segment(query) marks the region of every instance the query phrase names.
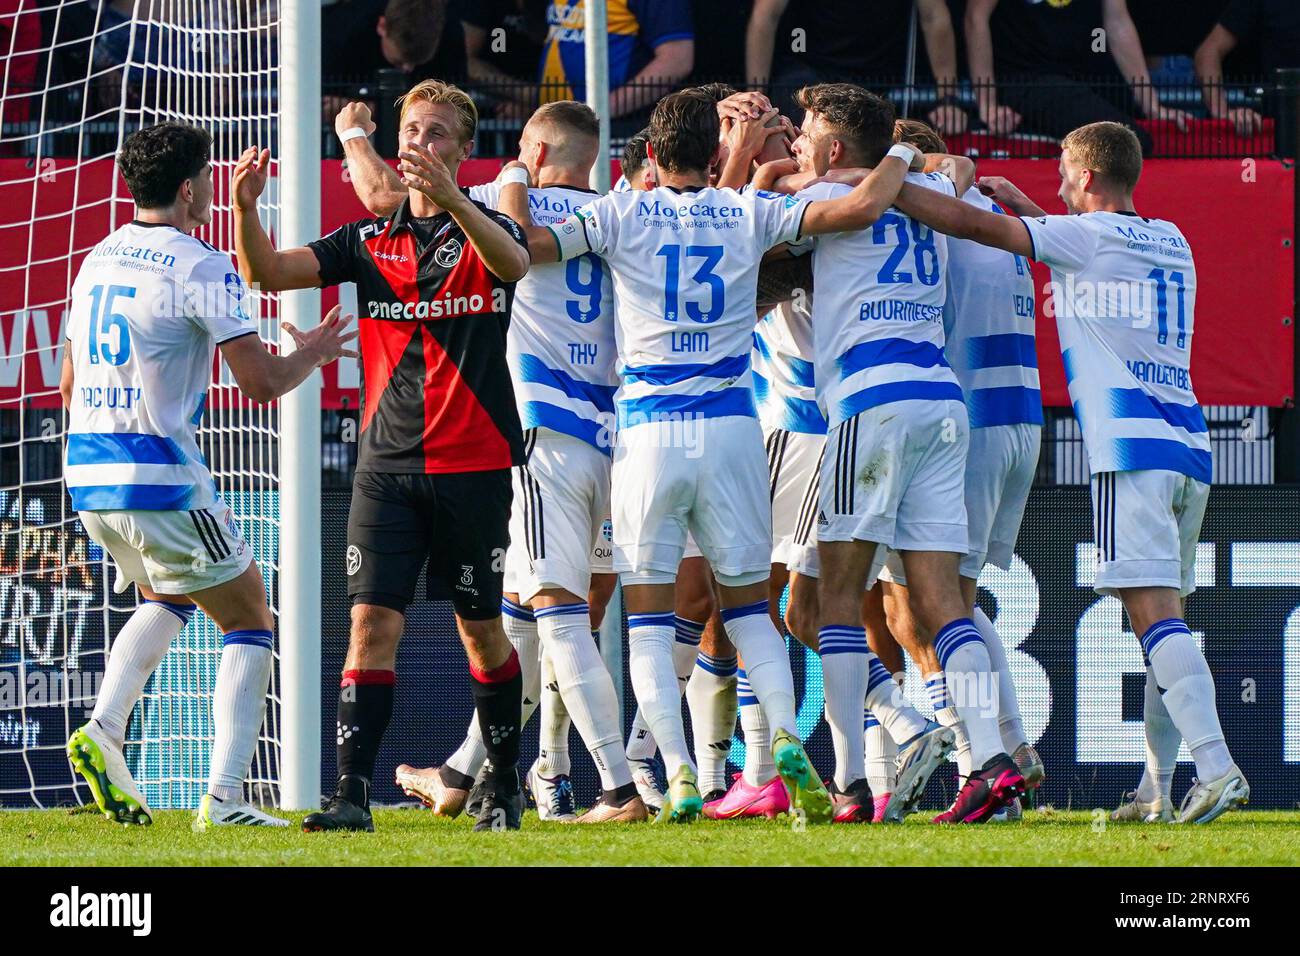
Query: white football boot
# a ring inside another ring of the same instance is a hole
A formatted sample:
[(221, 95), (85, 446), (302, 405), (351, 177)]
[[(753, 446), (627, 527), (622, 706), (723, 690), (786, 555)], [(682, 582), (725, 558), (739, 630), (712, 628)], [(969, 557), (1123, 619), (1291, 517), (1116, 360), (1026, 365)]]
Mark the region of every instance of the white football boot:
[(1162, 795), (1151, 801), (1138, 800), (1136, 791), (1125, 792), (1122, 804), (1110, 814), (1110, 819), (1115, 822), (1171, 823), (1174, 819), (1172, 802)]
[(538, 762), (534, 761), (526, 776), (526, 785), (536, 805), (539, 819), (544, 821), (563, 822), (574, 822), (578, 819), (575, 809), (572, 785), (569, 775), (559, 774), (553, 777), (545, 777), (538, 771)]
[(204, 794), (192, 825), (194, 832), (203, 832), (213, 827), (232, 826), (290, 827), (290, 821), (270, 815), (241, 799), (236, 801), (224, 801), (210, 794)]
[(1195, 779), (1180, 808), (1177, 823), (1208, 824), (1229, 810), (1241, 807), (1248, 803), (1250, 788), (1241, 770), (1234, 763), (1229, 772), (1214, 781), (1206, 782)]
[(66, 752), (72, 766), (85, 779), (100, 810), (108, 820), (126, 825), (148, 825), (152, 823), (151, 811), (127, 767), (120, 746), (108, 736), (94, 719), (72, 734), (66, 745)]
[(659, 779), (655, 766), (655, 762), (652, 758), (643, 760), (629, 760), (633, 781), (642, 800), (648, 811), (653, 814), (658, 814), (664, 805), (665, 795), (659, 784)]

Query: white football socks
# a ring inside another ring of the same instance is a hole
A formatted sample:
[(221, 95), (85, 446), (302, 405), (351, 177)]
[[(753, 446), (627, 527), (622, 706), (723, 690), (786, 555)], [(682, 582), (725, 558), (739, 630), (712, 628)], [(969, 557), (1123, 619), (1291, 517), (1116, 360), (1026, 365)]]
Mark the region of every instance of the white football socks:
[(91, 716), (120, 748), (123, 743), (131, 711), (142, 695), (146, 683), (165, 655), (170, 644), (194, 614), (194, 604), (181, 605), (146, 600), (141, 603), (124, 624), (112, 644), (103, 681)]
[(771, 751), (771, 734), (758, 699), (753, 694), (745, 670), (739, 669), (737, 677), (737, 701), (740, 712), (740, 720), (745, 742), (745, 758), (743, 777), (746, 783), (754, 787), (760, 787), (770, 781), (777, 774)]
[[(672, 652), (674, 669), (679, 686), (679, 694), (683, 694), (693, 672), (698, 648), (706, 624), (674, 615), (674, 640)], [(651, 760), (659, 748), (648, 721), (639, 706), (634, 714), (626, 748), (627, 760)]]
[(1143, 649), (1159, 687), (1163, 689), (1163, 703), (1180, 734), (1188, 742), (1200, 780), (1211, 781), (1220, 778), (1231, 770), (1233, 762), (1225, 742), (1217, 714), (1214, 682), (1204, 657), (1183, 620), (1172, 617), (1153, 624), (1141, 638)]
[(935, 634), (934, 647), (945, 676), (948, 692), (970, 742), (972, 765), (981, 769), (988, 760), (1004, 751), (998, 724), (998, 684), (992, 673), (988, 650), (970, 618), (961, 618), (949, 622)]
[(629, 668), (634, 691), (643, 717), (653, 734), (670, 778), (683, 764), (695, 770), (686, 742), (681, 710), (679, 682), (674, 666), (674, 615), (670, 612), (629, 615)]
[(944, 726), (954, 731), (956, 742), (954, 757), (958, 767), (959, 778), (962, 783), (969, 777), (972, 771), (971, 749), (969, 740), (956, 709), (948, 692), (946, 679), (943, 671), (938, 671), (924, 676), (928, 699), (934, 711), (935, 720)]
[(658, 749), (653, 733), (639, 704), (634, 714), (626, 746), (626, 756), (629, 761), (640, 761), (649, 760), (653, 758)]
[(736, 723), (737, 705), (737, 660), (735, 656), (720, 658), (700, 653), (686, 688), (686, 698), (692, 724), (695, 754), (699, 768), (699, 787), (702, 794), (727, 789), (727, 764)]
[(1165, 705), (1152, 668), (1147, 665), (1144, 692), (1144, 728), (1146, 748), (1146, 758), (1142, 777), (1137, 790), (1137, 799), (1147, 802), (1154, 802), (1159, 796), (1170, 800), (1172, 783), (1182, 738)]
[(568, 745), (571, 720), (560, 690), (546, 633), (546, 626), (538, 611), (538, 628), (541, 641), (539, 724), (539, 749), (537, 763), (539, 773), (546, 777), (570, 774), (571, 770)]
[(684, 694), (688, 683), (694, 671), (699, 647), (706, 623), (693, 621), (674, 614), (674, 642), (672, 651), (674, 668), (679, 684), (679, 694)]
[(911, 705), (884, 665), (874, 653), (869, 653), (867, 658), (868, 664), (868, 682), (865, 700), (866, 706), (875, 716), (890, 737), (901, 744), (907, 743), (927, 728), (931, 723)]
[[(563, 699), (563, 704), (592, 756), (604, 790), (613, 790), (632, 782), (631, 772), (623, 749), (616, 694), (613, 682), (591, 635), (589, 606), (585, 603), (550, 607), (535, 612), (545, 653), (543, 667), (548, 661), (555, 672), (552, 679)], [(568, 772), (566, 728), (564, 772)]]
[(997, 678), (998, 694), (998, 725), (1003, 748), (1009, 755), (1019, 747), (1028, 743), (1021, 716), (1015, 686), (1007, 660), (1004, 645), (992, 622), (981, 608), (976, 607), (972, 619), (985, 645), (992, 669)]
[(835, 758), (834, 781), (840, 792), (846, 792), (849, 785), (865, 778), (865, 753), (860, 734), (863, 706), (868, 691), (870, 654), (864, 628), (859, 625), (827, 625), (819, 629), (818, 638), (823, 674), (826, 721), (830, 729)]
[(778, 634), (768, 613), (768, 601), (762, 600), (745, 606), (721, 610), (721, 615), (727, 635), (746, 665), (746, 672), (751, 687), (760, 704), (773, 735), (785, 731), (797, 737), (793, 680), (788, 651), (784, 639)]
[(892, 792), (896, 784), (898, 747), (870, 710), (864, 710), (863, 725), (866, 779), (873, 795), (877, 797)]
[(208, 793), (224, 801), (242, 800), (243, 784), (255, 752), (265, 712), (266, 695), (273, 663), (273, 634), (266, 630), (237, 630), (223, 634), (223, 646), (213, 699), (213, 718), (215, 734), (210, 767)]

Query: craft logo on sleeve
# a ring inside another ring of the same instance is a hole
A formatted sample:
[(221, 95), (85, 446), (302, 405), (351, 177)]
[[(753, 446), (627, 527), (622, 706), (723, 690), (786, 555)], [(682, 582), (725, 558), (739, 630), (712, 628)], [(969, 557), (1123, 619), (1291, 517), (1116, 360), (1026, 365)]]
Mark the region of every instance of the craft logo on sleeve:
[(141, 937), (150, 935), (152, 926), (152, 894), (147, 892), (127, 893), (83, 892), (74, 884), (68, 893), (55, 893), (51, 898), (50, 925), (57, 928), (130, 928), (134, 936)]

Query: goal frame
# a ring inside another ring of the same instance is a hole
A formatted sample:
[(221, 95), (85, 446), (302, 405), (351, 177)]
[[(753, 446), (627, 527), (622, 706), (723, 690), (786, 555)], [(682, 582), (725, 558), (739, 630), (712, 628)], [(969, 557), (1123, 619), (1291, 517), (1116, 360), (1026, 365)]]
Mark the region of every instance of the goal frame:
[[(313, 810), (319, 806), (321, 779), (321, 387), (319, 369), (280, 400), (280, 504), (282, 545), (278, 600), (281, 697), (280, 809)], [(279, 99), (281, 233), (276, 239), (281, 248), (299, 247), (320, 236), (321, 147), (319, 125), (304, 119), (319, 116), (321, 100), (321, 7), (317, 0), (281, 0)], [(321, 297), (319, 289), (281, 293), (280, 318), (299, 329), (309, 329), (320, 322)]]

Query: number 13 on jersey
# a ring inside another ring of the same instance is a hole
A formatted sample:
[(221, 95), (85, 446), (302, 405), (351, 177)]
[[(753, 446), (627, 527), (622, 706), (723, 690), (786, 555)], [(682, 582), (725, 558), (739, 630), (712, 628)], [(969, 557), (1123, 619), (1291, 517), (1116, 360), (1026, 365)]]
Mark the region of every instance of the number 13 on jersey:
[(697, 323), (710, 323), (717, 320), (725, 310), (725, 288), (721, 277), (714, 271), (722, 259), (724, 246), (718, 245), (691, 245), (684, 248), (673, 244), (664, 244), (656, 253), (656, 257), (665, 259), (665, 287), (663, 316), (666, 321), (677, 323), (682, 305), (679, 287), (683, 256), (688, 262), (688, 269), (692, 259), (704, 260), (692, 274), (692, 281), (709, 288), (709, 304), (706, 312), (700, 299), (689, 299), (685, 301), (685, 310), (688, 317)]

